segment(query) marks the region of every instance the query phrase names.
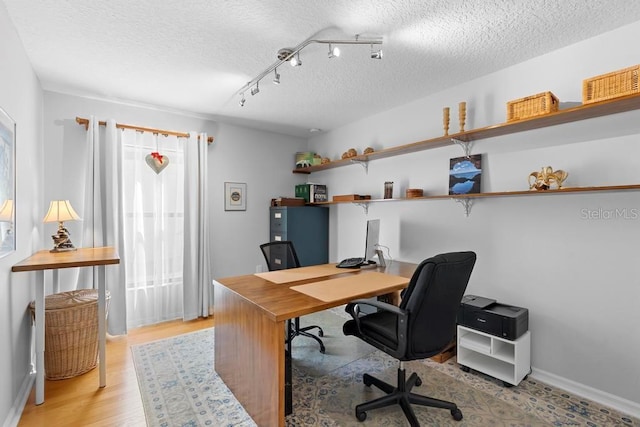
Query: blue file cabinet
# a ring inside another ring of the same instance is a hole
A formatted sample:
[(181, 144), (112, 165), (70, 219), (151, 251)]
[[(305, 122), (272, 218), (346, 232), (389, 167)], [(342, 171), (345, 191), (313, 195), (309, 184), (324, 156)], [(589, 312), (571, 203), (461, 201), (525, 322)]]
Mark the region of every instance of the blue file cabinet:
[(270, 207), (270, 241), (288, 240), (292, 241), (299, 259), (301, 266), (324, 264), (328, 263), (328, 239), (329, 211), (327, 207), (305, 206)]

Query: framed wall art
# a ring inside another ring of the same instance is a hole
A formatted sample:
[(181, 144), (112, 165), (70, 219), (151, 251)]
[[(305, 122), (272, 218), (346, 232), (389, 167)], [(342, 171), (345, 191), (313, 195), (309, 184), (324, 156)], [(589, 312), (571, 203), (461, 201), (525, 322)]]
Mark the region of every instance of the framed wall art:
[(225, 211), (246, 211), (246, 199), (247, 183), (225, 182)]
[(15, 136), (16, 124), (4, 110), (0, 107), (0, 258), (12, 253), (15, 249), (15, 151)]
[(481, 154), (477, 154), (464, 157), (459, 157), (450, 159), (449, 166), (449, 195), (477, 193), (481, 193), (481, 177), (482, 173), (481, 158)]

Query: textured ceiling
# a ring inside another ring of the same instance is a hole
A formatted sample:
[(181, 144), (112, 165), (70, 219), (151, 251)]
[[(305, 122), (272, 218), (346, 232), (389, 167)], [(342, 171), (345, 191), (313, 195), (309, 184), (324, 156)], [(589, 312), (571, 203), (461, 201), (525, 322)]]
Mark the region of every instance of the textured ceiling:
[[(111, 100), (125, 101), (208, 115), (212, 118), (306, 137), (309, 128), (328, 130), (428, 95), (454, 85), (636, 21), (640, 20), (640, 2), (627, 0), (398, 0), (376, 1), (350, 0), (63, 0), (3, 0), (44, 89)], [(278, 69), (283, 84), (273, 85), (269, 75), (260, 83), (260, 93), (253, 96), (247, 93), (245, 107), (239, 107), (238, 89), (275, 62), (278, 49), (295, 46), (308, 39), (348, 39), (358, 34), (364, 37), (383, 37), (383, 60), (370, 60), (369, 46), (342, 46), (340, 58), (327, 59), (327, 45), (311, 44), (301, 52), (302, 66), (295, 68), (285, 64)]]

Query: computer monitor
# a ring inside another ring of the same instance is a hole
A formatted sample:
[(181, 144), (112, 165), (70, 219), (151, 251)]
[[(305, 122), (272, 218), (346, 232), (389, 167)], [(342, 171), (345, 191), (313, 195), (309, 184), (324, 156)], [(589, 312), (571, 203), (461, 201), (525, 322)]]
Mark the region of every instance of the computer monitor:
[(380, 219), (376, 219), (374, 220), (368, 220), (367, 223), (366, 241), (365, 252), (365, 261), (373, 260), (374, 256), (378, 253), (376, 251), (379, 243)]

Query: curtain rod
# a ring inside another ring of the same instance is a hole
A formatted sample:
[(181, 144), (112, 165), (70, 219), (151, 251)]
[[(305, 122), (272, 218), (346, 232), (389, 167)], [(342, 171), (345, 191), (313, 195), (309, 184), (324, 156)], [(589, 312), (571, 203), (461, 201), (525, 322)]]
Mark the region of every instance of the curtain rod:
[[(130, 125), (126, 124), (122, 124), (116, 123), (116, 128), (123, 129), (131, 129), (144, 132), (148, 132), (156, 134), (169, 135), (181, 137), (187, 137), (190, 135), (188, 133), (166, 130)], [(88, 130), (89, 123), (89, 119), (78, 117), (76, 117), (76, 122), (79, 124), (84, 126)], [(214, 137), (210, 136), (207, 139), (207, 143), (210, 144), (214, 142)], [(98, 121), (99, 125), (106, 126), (106, 121)], [(198, 139), (200, 138), (198, 135)]]

